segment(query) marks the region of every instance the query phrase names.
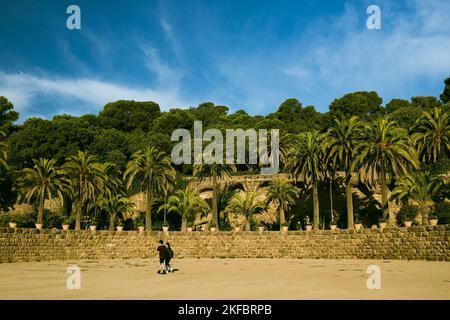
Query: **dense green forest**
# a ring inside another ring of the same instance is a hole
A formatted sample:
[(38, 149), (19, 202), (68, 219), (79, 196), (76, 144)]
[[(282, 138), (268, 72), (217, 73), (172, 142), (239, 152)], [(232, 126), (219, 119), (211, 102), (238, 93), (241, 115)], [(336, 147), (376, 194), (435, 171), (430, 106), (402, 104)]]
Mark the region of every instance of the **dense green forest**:
[[(421, 214), (439, 214), (443, 222), (448, 222), (449, 210), (449, 189), (439, 176), (450, 171), (450, 77), (444, 81), (444, 89), (439, 98), (431, 96), (416, 96), (408, 100), (394, 99), (384, 105), (381, 97), (374, 91), (349, 93), (331, 102), (328, 113), (317, 112), (313, 106), (303, 106), (298, 99), (286, 99), (274, 112), (267, 115), (252, 115), (241, 109), (231, 114), (228, 107), (207, 102), (195, 107), (162, 111), (156, 102), (118, 101), (106, 104), (98, 115), (89, 114), (78, 117), (69, 115), (57, 115), (50, 119), (30, 118), (21, 124), (17, 124), (18, 114), (6, 97), (0, 97), (1, 156), (0, 169), (0, 208), (6, 212), (18, 202), (36, 203), (37, 221), (42, 223), (43, 209), (42, 203), (51, 196), (61, 196), (66, 206), (64, 215), (71, 217), (75, 214), (78, 229), (82, 213), (95, 217), (106, 227), (127, 221), (121, 217), (132, 211), (128, 198), (133, 192), (146, 191), (150, 195), (145, 225), (152, 228), (151, 218), (157, 219), (162, 197), (170, 197), (165, 208), (180, 215), (179, 221), (170, 222), (184, 229), (189, 223), (187, 217), (191, 211), (200, 211), (209, 209), (187, 185), (182, 177), (201, 174), (206, 169), (185, 165), (173, 166), (168, 157), (174, 144), (170, 139), (173, 130), (180, 128), (192, 130), (195, 119), (202, 121), (204, 129), (253, 128), (280, 129), (281, 147), (285, 149), (281, 170), (292, 174), (293, 178), (304, 176), (308, 178), (308, 185), (288, 186), (279, 181), (272, 183), (270, 198), (279, 204), (280, 215), (279, 224), (286, 224), (284, 215), (294, 206), (294, 198), (301, 198), (312, 207), (314, 227), (319, 228), (319, 201), (330, 179), (336, 183), (335, 190), (343, 194), (343, 202), (335, 206), (345, 212), (341, 227), (351, 227), (364, 213), (358, 211), (354, 217), (350, 181), (353, 173), (365, 176), (365, 184), (381, 186), (382, 202), (378, 212), (386, 219), (387, 194), (389, 189), (405, 205), (402, 214), (407, 215), (422, 210)], [(213, 223), (224, 229), (218, 213), (226, 207), (231, 210), (247, 210), (246, 201), (250, 204), (249, 225), (252, 214), (257, 214), (263, 206), (250, 194), (244, 198), (229, 196), (223, 205), (219, 198), (225, 190), (214, 190), (213, 211)], [(239, 165), (235, 168), (217, 168), (213, 165), (205, 176), (226, 175), (258, 173), (254, 166)], [(339, 184), (333, 174), (338, 171), (345, 173)], [(150, 158), (153, 166), (151, 176), (145, 166), (149, 166)], [(414, 207), (407, 204), (407, 199), (414, 199)], [(362, 192), (368, 188), (361, 185)]]

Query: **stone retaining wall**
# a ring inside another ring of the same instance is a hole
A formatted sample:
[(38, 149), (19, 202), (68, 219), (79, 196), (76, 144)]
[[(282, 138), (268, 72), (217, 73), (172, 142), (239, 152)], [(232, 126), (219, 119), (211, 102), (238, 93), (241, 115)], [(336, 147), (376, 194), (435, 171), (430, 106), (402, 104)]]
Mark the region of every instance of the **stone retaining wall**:
[(176, 258), (292, 258), (363, 259), (397, 259), (450, 261), (450, 225), (402, 228), (396, 228), (353, 230), (290, 231), (286, 233), (278, 232), (213, 232), (170, 232), (166, 234), (159, 232), (149, 232), (125, 231), (121, 232), (101, 231), (78, 231), (19, 229), (0, 228), (0, 263), (30, 261), (127, 258), (155, 258), (157, 241), (161, 239), (170, 241), (175, 252)]

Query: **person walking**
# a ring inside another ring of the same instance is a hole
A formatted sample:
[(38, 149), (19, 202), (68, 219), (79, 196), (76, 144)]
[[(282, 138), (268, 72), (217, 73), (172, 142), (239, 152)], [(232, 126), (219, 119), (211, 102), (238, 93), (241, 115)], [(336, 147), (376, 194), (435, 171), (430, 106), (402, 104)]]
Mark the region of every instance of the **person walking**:
[(165, 261), (169, 254), (167, 248), (164, 244), (163, 240), (161, 240), (160, 239), (159, 244), (156, 250), (159, 252), (159, 257), (160, 267), (157, 273), (160, 274), (165, 274), (167, 273), (165, 263)]
[(171, 247), (169, 242), (166, 242), (167, 254), (166, 259), (165, 257), (165, 261), (166, 271), (169, 272), (173, 272), (173, 269), (170, 263), (170, 262), (173, 257), (174, 253)]

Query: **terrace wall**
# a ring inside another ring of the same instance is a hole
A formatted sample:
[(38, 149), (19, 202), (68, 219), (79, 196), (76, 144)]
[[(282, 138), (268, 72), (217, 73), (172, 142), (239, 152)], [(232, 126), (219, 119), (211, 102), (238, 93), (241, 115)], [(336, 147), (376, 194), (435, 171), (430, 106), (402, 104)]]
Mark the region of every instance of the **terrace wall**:
[(177, 258), (291, 258), (364, 259), (397, 259), (450, 261), (450, 225), (424, 226), (422, 227), (352, 230), (290, 231), (286, 233), (278, 232), (216, 232), (170, 232), (166, 234), (159, 232), (150, 232), (125, 231), (121, 232), (99, 231), (66, 231), (54, 229), (50, 230), (0, 228), (0, 263), (14, 262), (60, 260), (128, 258), (155, 258), (157, 253), (155, 250), (158, 240), (163, 239), (171, 242)]

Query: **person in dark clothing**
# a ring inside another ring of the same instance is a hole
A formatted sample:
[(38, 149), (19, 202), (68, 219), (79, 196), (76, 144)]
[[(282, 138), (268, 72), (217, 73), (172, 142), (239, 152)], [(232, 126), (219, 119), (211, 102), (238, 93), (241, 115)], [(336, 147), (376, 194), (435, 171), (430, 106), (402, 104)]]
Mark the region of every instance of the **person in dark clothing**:
[(160, 269), (158, 271), (159, 274), (164, 274), (168, 273), (166, 271), (165, 261), (166, 259), (169, 255), (167, 248), (164, 244), (163, 240), (159, 240), (159, 245), (156, 250), (159, 252)]
[(167, 242), (166, 245), (167, 251), (167, 255), (165, 259), (165, 264), (167, 273), (168, 272), (172, 272), (173, 270), (171, 264), (170, 266), (170, 262), (173, 257), (174, 253), (170, 245), (171, 244)]

